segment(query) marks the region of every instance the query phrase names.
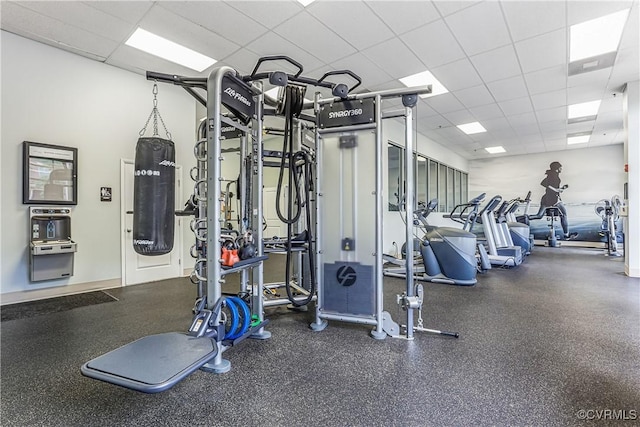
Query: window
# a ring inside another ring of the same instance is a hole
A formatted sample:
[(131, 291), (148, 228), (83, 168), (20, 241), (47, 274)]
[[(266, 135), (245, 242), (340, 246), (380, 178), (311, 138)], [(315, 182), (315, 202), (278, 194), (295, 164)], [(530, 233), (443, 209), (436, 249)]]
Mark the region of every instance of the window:
[(428, 200), (440, 197), (438, 195), (438, 162), (431, 160), (428, 161), (429, 167), (428, 193)]
[(438, 192), (439, 198), (438, 211), (443, 212), (447, 210), (447, 166), (443, 164), (439, 164), (439, 181)]
[[(415, 153), (413, 156), (414, 174), (415, 183), (414, 190), (416, 204), (420, 202), (428, 203), (432, 199), (438, 199), (438, 212), (449, 212), (458, 204), (467, 202), (468, 192), (468, 177), (466, 173), (438, 162), (423, 155)], [(388, 153), (388, 205), (389, 211), (398, 211), (400, 202), (404, 201), (406, 188), (405, 179), (405, 149), (389, 141), (387, 149)]]
[(388, 201), (389, 211), (398, 211), (398, 204), (401, 199), (402, 193), (401, 183), (403, 183), (403, 149), (390, 143), (388, 146)]
[(416, 194), (416, 203), (422, 202), (426, 203), (428, 202), (427, 195), (427, 173), (428, 161), (426, 157), (419, 155), (416, 156)]

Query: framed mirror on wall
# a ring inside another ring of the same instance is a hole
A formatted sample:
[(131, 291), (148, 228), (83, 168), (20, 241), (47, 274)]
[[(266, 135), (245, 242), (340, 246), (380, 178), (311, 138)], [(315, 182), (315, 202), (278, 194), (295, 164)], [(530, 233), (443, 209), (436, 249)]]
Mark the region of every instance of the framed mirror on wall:
[(23, 204), (64, 205), (77, 205), (77, 148), (23, 141)]

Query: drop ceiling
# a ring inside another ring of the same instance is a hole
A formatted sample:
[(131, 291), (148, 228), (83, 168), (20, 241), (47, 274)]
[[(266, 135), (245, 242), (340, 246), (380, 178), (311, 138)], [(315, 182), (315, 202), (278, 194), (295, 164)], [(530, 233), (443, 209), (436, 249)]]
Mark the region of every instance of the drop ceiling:
[[(418, 132), (470, 160), (489, 157), (484, 147), (503, 145), (507, 156), (623, 143), (625, 136), (623, 126), (622, 88), (625, 82), (639, 80), (639, 0), (619, 1), (328, 1), (317, 0), (305, 8), (296, 1), (234, 1), (147, 2), (143, 1), (94, 1), (78, 2), (56, 1), (1, 1), (0, 6), (0, 27), (4, 30), (118, 67), (142, 74), (149, 70), (197, 77), (196, 72), (126, 46), (125, 42), (138, 26), (218, 60), (214, 67), (228, 65), (248, 75), (260, 56), (285, 54), (304, 64), (304, 75), (318, 78), (329, 70), (350, 69), (362, 77), (363, 89), (373, 91), (402, 87), (397, 79), (429, 69), (450, 92), (420, 100), (415, 115)], [(568, 44), (569, 26), (621, 10), (631, 8), (613, 67), (569, 76)], [(596, 121), (567, 124), (567, 105), (602, 99)], [(466, 135), (455, 126), (477, 120), (487, 129), (486, 133)], [(589, 143), (567, 146), (567, 134), (592, 131)]]

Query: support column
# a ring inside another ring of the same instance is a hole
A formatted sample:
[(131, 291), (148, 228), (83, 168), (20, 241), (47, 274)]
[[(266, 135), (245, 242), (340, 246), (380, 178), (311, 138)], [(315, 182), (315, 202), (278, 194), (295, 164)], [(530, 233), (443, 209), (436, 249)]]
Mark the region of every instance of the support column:
[(632, 277), (640, 277), (640, 81), (637, 80), (633, 82), (628, 82), (624, 94), (623, 110), (625, 134), (624, 149), (624, 159), (628, 169), (626, 175), (627, 190), (624, 196), (627, 207), (627, 214), (623, 223), (625, 239), (624, 247), (625, 263), (625, 275)]

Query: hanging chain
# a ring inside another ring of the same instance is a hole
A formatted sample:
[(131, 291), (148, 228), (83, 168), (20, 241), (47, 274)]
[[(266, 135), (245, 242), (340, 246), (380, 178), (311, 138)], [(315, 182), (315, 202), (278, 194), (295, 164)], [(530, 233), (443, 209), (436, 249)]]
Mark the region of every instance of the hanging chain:
[(153, 108), (143, 128), (139, 133), (140, 136), (143, 136), (146, 132), (147, 127), (152, 117), (153, 117), (153, 136), (159, 136), (158, 131), (158, 117), (162, 125), (166, 134), (168, 140), (171, 140), (171, 134), (168, 130), (162, 118), (157, 105), (158, 104), (157, 97), (158, 91), (158, 87), (155, 81), (152, 89), (153, 97)]

